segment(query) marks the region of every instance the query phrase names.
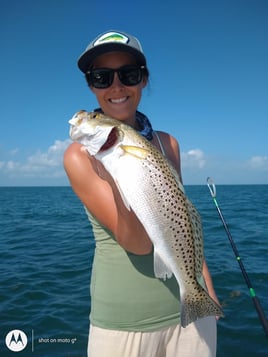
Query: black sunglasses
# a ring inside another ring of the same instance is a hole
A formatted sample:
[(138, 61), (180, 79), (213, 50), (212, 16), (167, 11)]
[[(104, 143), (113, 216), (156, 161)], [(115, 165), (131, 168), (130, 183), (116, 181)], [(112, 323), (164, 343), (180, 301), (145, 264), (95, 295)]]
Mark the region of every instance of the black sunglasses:
[(117, 69), (103, 68), (93, 69), (86, 72), (86, 77), (88, 84), (96, 88), (101, 89), (108, 88), (113, 83), (114, 77), (114, 73), (116, 72), (122, 84), (129, 86), (134, 86), (140, 83), (143, 77), (144, 69), (145, 71), (145, 66), (127, 65), (129, 66), (124, 66)]

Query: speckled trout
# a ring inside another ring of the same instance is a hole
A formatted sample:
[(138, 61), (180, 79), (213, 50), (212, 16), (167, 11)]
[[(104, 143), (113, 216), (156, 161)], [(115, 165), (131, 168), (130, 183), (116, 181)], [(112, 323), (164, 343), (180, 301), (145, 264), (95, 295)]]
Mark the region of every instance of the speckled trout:
[(213, 315), (222, 316), (221, 308), (211, 299), (202, 283), (202, 266), (204, 260), (202, 226), (200, 217), (197, 211), (187, 198), (176, 171), (171, 164), (158, 149), (131, 127), (119, 121), (95, 112), (79, 111), (70, 121), (70, 138), (82, 144), (91, 155), (101, 162), (114, 179), (123, 200), (127, 208), (133, 210), (145, 229), (153, 244), (154, 250), (154, 272), (156, 277), (164, 280), (174, 275), (179, 285), (180, 291), (181, 310), (180, 312), (181, 324), (184, 328), (190, 323), (202, 317)]

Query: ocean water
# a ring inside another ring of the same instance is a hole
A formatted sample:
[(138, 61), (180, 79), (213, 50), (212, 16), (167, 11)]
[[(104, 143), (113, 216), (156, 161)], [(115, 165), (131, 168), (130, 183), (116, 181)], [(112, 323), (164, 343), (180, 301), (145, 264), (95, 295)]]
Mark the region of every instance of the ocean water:
[[(90, 306), (89, 283), (94, 246), (91, 229), (82, 206), (69, 187), (0, 187), (0, 357), (7, 357), (17, 355), (7, 348), (5, 340), (8, 334), (7, 344), (11, 342), (13, 330), (13, 347), (25, 345), (25, 349), (17, 356), (50, 357), (81, 357), (86, 356)], [(201, 214), (204, 227), (205, 254), (219, 299), (224, 309), (225, 317), (218, 321), (218, 357), (268, 356), (268, 339), (265, 335), (242, 274), (206, 184), (199, 186), (186, 186), (186, 192)], [(256, 294), (262, 305), (264, 313), (268, 316), (268, 185), (218, 185), (217, 190), (217, 200), (241, 257)], [(20, 334), (14, 329), (25, 332)]]

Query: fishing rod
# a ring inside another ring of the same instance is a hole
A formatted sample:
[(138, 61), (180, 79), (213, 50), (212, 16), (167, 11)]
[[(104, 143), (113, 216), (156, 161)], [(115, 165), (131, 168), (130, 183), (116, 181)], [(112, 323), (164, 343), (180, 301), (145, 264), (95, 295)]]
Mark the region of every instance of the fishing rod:
[(249, 292), (252, 299), (259, 318), (263, 328), (267, 338), (268, 336), (268, 322), (263, 309), (258, 298), (257, 297), (247, 273), (244, 266), (234, 241), (227, 225), (220, 208), (216, 199), (216, 187), (212, 178), (208, 177), (207, 180), (207, 184), (212, 197), (218, 212), (223, 224), (229, 240), (236, 258), (242, 272), (244, 278), (249, 289)]

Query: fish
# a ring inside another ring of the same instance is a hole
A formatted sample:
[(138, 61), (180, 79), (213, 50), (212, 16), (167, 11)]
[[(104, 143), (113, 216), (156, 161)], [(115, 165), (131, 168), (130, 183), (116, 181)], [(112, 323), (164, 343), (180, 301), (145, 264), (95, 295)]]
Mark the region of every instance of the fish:
[(153, 145), (132, 127), (120, 121), (98, 112), (79, 111), (75, 114), (69, 122), (70, 126), (70, 136), (72, 140), (80, 143), (87, 152), (101, 162), (112, 177), (117, 186), (123, 201), (128, 210), (133, 210), (145, 229), (153, 245), (154, 263), (154, 273), (156, 278), (165, 280), (174, 275), (178, 283), (180, 292), (180, 326), (185, 327), (198, 319), (208, 316), (224, 316), (221, 307), (210, 297), (202, 280), (202, 269), (204, 258), (204, 250), (202, 224), (200, 215), (186, 195), (178, 174), (171, 162)]

